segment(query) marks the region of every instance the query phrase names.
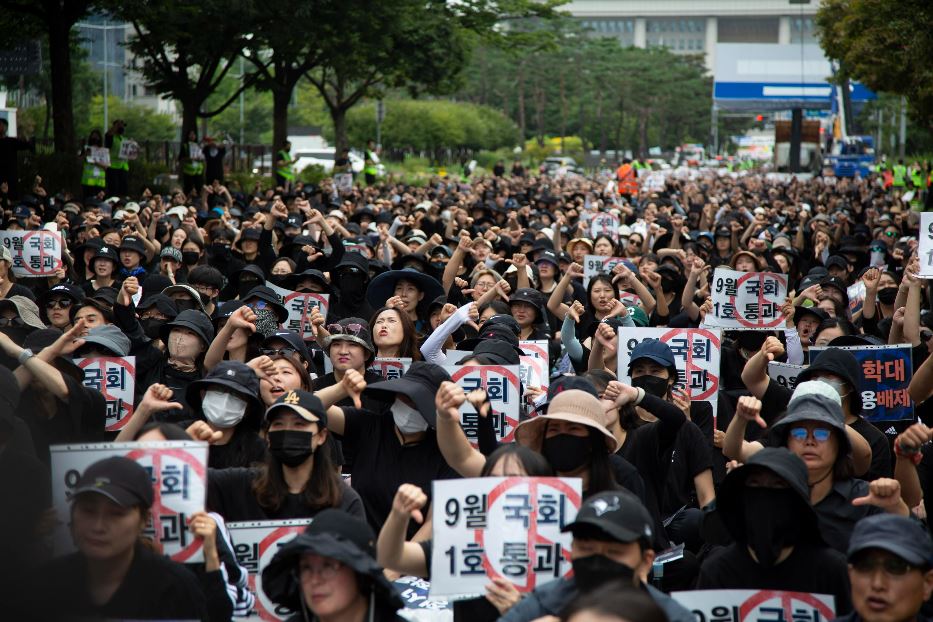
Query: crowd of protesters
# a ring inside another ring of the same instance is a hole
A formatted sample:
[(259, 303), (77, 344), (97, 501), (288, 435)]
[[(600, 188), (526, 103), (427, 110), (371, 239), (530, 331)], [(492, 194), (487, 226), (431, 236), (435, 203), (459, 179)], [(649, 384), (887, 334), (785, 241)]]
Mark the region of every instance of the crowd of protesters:
[[(332, 180), (251, 191), (226, 186), (217, 178), (169, 191), (110, 196), (92, 184), (86, 197), (35, 186), (31, 193), (3, 194), (4, 230), (57, 230), (63, 238), (62, 266), (52, 277), (17, 278), (10, 249), (0, 247), (0, 560), (0, 592), (14, 619), (228, 619), (248, 612), (253, 602), (225, 533), (224, 522), (313, 518), (311, 525), (261, 569), (265, 591), (300, 620), (395, 620), (402, 603), (388, 573), (430, 576), (432, 482), (462, 477), (553, 476), (581, 478), (584, 502), (570, 524), (572, 573), (521, 595), (507, 580), (490, 580), (485, 597), (456, 603), (454, 619), (689, 621), (693, 616), (668, 593), (694, 589), (758, 589), (831, 594), (840, 619), (894, 622), (923, 619), (933, 587), (933, 551), (924, 506), (933, 496), (933, 400), (933, 316), (928, 283), (919, 275), (918, 216), (883, 177), (807, 179), (696, 169), (668, 174), (660, 187), (603, 177), (532, 175), (520, 166), (507, 175), (432, 178), (422, 187), (360, 178), (350, 191), (338, 192)], [(50, 528), (50, 445), (183, 439), (209, 442), (207, 507), (189, 519), (191, 531), (204, 541), (204, 562), (190, 569), (155, 554), (141, 542), (154, 496), (146, 469), (123, 457), (99, 461), (81, 474), (72, 493), (70, 527), (78, 552), (49, 559), (43, 544)], [(725, 332), (716, 418), (706, 402), (691, 402), (674, 388), (679, 366), (666, 342), (647, 340), (633, 349), (626, 383), (616, 377), (619, 326), (697, 328), (709, 312), (714, 269), (785, 274), (789, 283), (782, 330)], [(915, 420), (881, 430), (862, 416), (861, 369), (849, 351), (831, 348), (804, 369), (793, 392), (768, 378), (768, 361), (810, 362), (811, 345), (904, 344), (912, 347)], [(549, 386), (523, 386), (523, 413), (512, 443), (497, 443), (483, 390), (465, 393), (442, 365), (518, 365), (520, 339), (549, 341)], [(137, 408), (118, 434), (105, 432), (106, 402), (99, 391), (85, 386), (73, 358), (136, 356)], [(282, 327), (289, 312), (272, 286), (330, 296), (326, 313), (311, 313), (312, 339)], [(388, 380), (368, 369), (376, 356), (412, 359), (405, 375)], [(469, 443), (460, 425), (460, 407), (469, 400), (481, 414), (478, 449)], [(611, 270), (582, 281), (586, 255), (625, 258)], [(682, 543), (684, 555), (655, 577), (655, 556)], [(603, 212), (619, 217), (615, 230), (594, 236), (589, 222)], [(854, 313), (849, 289), (860, 281), (865, 293)], [(925, 199), (929, 184), (921, 176), (914, 193)]]

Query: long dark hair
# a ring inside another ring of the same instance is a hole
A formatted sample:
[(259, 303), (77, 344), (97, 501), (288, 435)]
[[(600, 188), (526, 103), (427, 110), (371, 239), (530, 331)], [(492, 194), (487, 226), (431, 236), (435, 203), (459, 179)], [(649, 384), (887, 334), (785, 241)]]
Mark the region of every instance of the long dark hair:
[(618, 285), (610, 274), (604, 273), (599, 273), (591, 278), (587, 287), (585, 307), (588, 313), (594, 317), (596, 316), (596, 313), (592, 303), (591, 296), (592, 291), (596, 284), (601, 282), (607, 284), (612, 288), (615, 300), (620, 298), (620, 291)]
[[(423, 360), (418, 345), (417, 331), (414, 324), (407, 313), (400, 312), (397, 308), (383, 306), (376, 311), (371, 318), (369, 324), (371, 330), (375, 331), (375, 321), (384, 311), (391, 311), (395, 313), (399, 319), (403, 330), (403, 337), (401, 342), (398, 347), (398, 356), (402, 358), (410, 358), (414, 361)], [(373, 339), (376, 338), (373, 331)]]
[[(319, 510), (331, 507), (339, 507), (343, 494), (342, 485), (332, 461), (329, 448), (323, 443), (314, 451), (311, 476), (307, 484), (300, 494), (303, 502), (312, 509)], [(274, 512), (280, 508), (289, 493), (289, 489), (284, 477), (282, 464), (271, 452), (267, 452), (264, 464), (260, 466), (258, 476), (253, 480), (251, 488), (260, 506)], [(268, 424), (264, 428), (268, 431)], [(319, 429), (324, 429), (319, 425)]]
[(529, 477), (549, 477), (554, 475), (554, 469), (543, 455), (527, 447), (514, 443), (502, 444), (488, 456), (481, 472), (481, 477), (488, 477), (494, 466), (500, 462), (511, 458), (520, 464)]
[(588, 428), (592, 450), (589, 468), (589, 483), (585, 494), (589, 496), (608, 490), (620, 490), (624, 488), (616, 481), (610, 461), (610, 454), (606, 445), (606, 436), (601, 432), (593, 428)]

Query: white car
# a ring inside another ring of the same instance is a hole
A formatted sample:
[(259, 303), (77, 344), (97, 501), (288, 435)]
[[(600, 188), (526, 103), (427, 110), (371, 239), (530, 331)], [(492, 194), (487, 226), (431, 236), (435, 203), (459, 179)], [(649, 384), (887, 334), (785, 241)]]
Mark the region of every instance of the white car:
[[(310, 166), (321, 166), (326, 174), (333, 171), (335, 156), (335, 149), (326, 149), (310, 151), (298, 151), (293, 154), (294, 160), (293, 169), (298, 173)], [(353, 173), (358, 174), (362, 172), (364, 165), (364, 157), (356, 151), (350, 151), (349, 156)], [(261, 167), (267, 170), (271, 170), (271, 155), (268, 154), (254, 162), (253, 174), (258, 174)], [(385, 167), (378, 162), (377, 167), (377, 174), (383, 177), (386, 173)]]

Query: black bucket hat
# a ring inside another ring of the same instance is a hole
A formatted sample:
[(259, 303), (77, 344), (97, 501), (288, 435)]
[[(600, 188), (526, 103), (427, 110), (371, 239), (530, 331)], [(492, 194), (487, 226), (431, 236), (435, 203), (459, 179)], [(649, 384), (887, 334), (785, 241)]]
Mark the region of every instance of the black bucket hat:
[(258, 266), (253, 264), (249, 264), (231, 274), (230, 282), (235, 287), (239, 285), (240, 278), (243, 274), (248, 273), (257, 277), (259, 281), (259, 285), (263, 285), (266, 283), (265, 272)]
[[(786, 443), (789, 429), (793, 424), (809, 421), (823, 423), (836, 431), (839, 445), (839, 454), (843, 456), (851, 453), (851, 446), (847, 435), (842, 408), (838, 403), (824, 395), (809, 393), (791, 399), (787, 406), (787, 414), (772, 425), (772, 433), (782, 444)], [(795, 393), (802, 391), (801, 387), (804, 383), (800, 381), (798, 375), (798, 384)]]
[(186, 328), (193, 331), (201, 338), (205, 345), (205, 349), (210, 346), (215, 334), (213, 326), (210, 320), (206, 314), (198, 310), (191, 309), (180, 312), (175, 319), (167, 323), (161, 327), (160, 334), (161, 340), (166, 344), (170, 333), (173, 328)]
[(121, 263), (118, 256), (117, 250), (111, 246), (103, 245), (96, 248), (94, 255), (91, 258), (87, 265), (88, 269), (93, 271), (93, 264), (96, 259), (105, 259), (114, 263), (116, 267), (120, 267)]
[(142, 240), (137, 236), (133, 235), (129, 235), (122, 238), (119, 248), (120, 251), (129, 250), (136, 252), (142, 256), (144, 262), (146, 257), (146, 247)]
[(297, 575), (299, 559), (305, 554), (310, 553), (336, 560), (348, 567), (372, 585), (374, 598), (379, 609), (395, 611), (404, 606), (398, 591), (385, 576), (383, 570), (376, 561), (375, 534), (365, 521), (337, 509), (325, 509), (317, 514), (304, 532), (280, 548), (262, 574), (263, 589), (271, 600), (294, 611), (301, 609), (304, 604)]
[(414, 361), (405, 374), (401, 377), (371, 384), (364, 389), (364, 394), (373, 395), (382, 401), (392, 403), (399, 393), (407, 397), (414, 403), (418, 411), (431, 428), (436, 428), (436, 416), (435, 396), (444, 381), (450, 381), (451, 377), (441, 366), (421, 361)]
[(857, 360), (851, 352), (837, 348), (830, 348), (821, 352), (811, 364), (798, 375), (798, 383), (813, 379), (817, 372), (831, 373), (846, 382), (853, 389), (853, 396), (857, 395), (858, 399), (850, 399), (850, 408), (853, 414), (858, 414), (862, 411), (861, 388), (861, 369)]
[[(201, 398), (199, 394), (200, 390), (209, 390), (214, 386), (222, 386), (248, 402), (248, 411), (259, 412), (263, 407), (259, 394), (260, 387), (259, 380), (253, 369), (244, 363), (237, 361), (221, 361), (204, 377), (190, 383), (186, 389), (185, 397), (187, 402), (195, 413), (201, 413)], [(258, 416), (255, 424), (258, 428)]]
[(304, 280), (311, 280), (319, 284), (324, 288), (322, 293), (332, 294), (332, 287), (325, 276), (323, 272), (313, 269), (308, 269), (298, 273), (293, 273), (285, 276), (282, 284), (286, 289), (296, 290), (298, 284)]
[(335, 274), (347, 269), (355, 269), (363, 273), (368, 279), (369, 269), (369, 260), (364, 256), (357, 252), (345, 252), (340, 260), (333, 270)]
[(533, 306), (536, 310), (538, 315), (537, 322), (543, 322), (546, 318), (546, 305), (543, 294), (536, 289), (528, 288), (519, 288), (509, 297), (509, 306), (519, 301)]
[(280, 324), (285, 322), (288, 317), (288, 311), (283, 304), (281, 296), (272, 289), (264, 285), (259, 285), (251, 289), (241, 300), (245, 303), (252, 299), (257, 299), (264, 302), (273, 309)]
[(391, 270), (380, 274), (372, 280), (367, 288), (366, 295), (367, 302), (374, 308), (378, 308), (384, 305), (386, 301), (394, 295), (395, 288), (398, 282), (404, 280), (411, 282), (424, 294), (422, 304), (426, 306), (437, 297), (444, 294), (443, 287), (437, 279), (422, 272), (409, 268), (399, 270)]
[(177, 318), (178, 312), (177, 307), (173, 299), (161, 293), (147, 295), (142, 299), (136, 309), (142, 311), (154, 307), (162, 314), (171, 319)]
[(496, 339), (483, 339), (474, 348), (472, 354), (467, 355), (457, 362), (458, 365), (462, 365), (467, 361), (475, 358), (481, 356), (489, 360), (496, 365), (520, 365), (520, 355), (510, 344), (502, 340)]

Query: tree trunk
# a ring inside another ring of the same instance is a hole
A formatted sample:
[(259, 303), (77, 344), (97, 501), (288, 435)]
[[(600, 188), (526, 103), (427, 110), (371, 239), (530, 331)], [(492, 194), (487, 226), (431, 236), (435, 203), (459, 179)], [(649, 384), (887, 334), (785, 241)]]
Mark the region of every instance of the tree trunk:
[(273, 88), (273, 152), (277, 154), (284, 146), (287, 140), (288, 122), (288, 108), (291, 97), (291, 89), (280, 84), (276, 84)]
[(198, 112), (200, 105), (200, 99), (196, 97), (192, 97), (181, 100), (182, 108), (182, 124), (180, 140), (182, 143), (187, 142), (187, 138), (190, 131), (197, 131)]
[(343, 149), (349, 148), (349, 142), (347, 133), (346, 114), (346, 109), (338, 105), (330, 109), (331, 117), (334, 129), (335, 141), (335, 153), (341, 153)]
[(72, 81), (69, 32), (70, 25), (61, 14), (50, 14), (48, 18), (51, 91), (53, 118), (54, 143), (56, 152), (73, 154), (77, 152), (74, 123)]

